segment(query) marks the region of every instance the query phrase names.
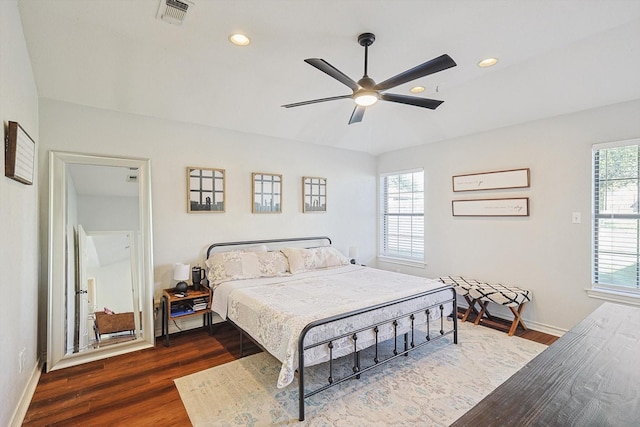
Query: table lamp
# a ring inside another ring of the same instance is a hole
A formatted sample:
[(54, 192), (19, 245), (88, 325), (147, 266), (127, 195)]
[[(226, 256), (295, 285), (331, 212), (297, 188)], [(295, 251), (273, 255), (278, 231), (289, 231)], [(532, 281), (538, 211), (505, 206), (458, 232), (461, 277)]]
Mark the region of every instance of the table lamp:
[(175, 263), (174, 270), (173, 279), (179, 282), (175, 286), (176, 291), (184, 293), (186, 295), (187, 290), (188, 286), (186, 282), (189, 278), (190, 270), (190, 264)]

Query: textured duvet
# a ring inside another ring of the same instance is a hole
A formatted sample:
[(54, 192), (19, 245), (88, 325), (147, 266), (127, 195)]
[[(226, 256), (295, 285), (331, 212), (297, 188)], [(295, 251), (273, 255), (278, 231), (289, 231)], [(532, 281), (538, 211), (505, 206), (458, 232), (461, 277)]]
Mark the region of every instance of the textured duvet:
[[(298, 362), (298, 341), (300, 333), (306, 325), (313, 321), (394, 300), (423, 292), (442, 288), (443, 284), (435, 280), (359, 266), (350, 265), (341, 267), (298, 273), (291, 276), (228, 281), (220, 284), (214, 289), (212, 309), (224, 319), (229, 319), (249, 334), (265, 349), (283, 363), (277, 384), (280, 389), (293, 381)], [(450, 299), (453, 294), (449, 288), (409, 301), (355, 316), (313, 329), (305, 338), (305, 345), (340, 335), (362, 327)], [(305, 351), (305, 367), (328, 360), (328, 350), (325, 344)], [(333, 342), (333, 358), (353, 352), (354, 342), (350, 335)], [(375, 343), (374, 333), (370, 330), (358, 333), (357, 349), (363, 349)], [(380, 327), (379, 340), (393, 337), (393, 326), (389, 323)], [(409, 329), (408, 320), (400, 320), (398, 334)], [(426, 314), (422, 312), (416, 315), (415, 324), (426, 323)], [(432, 310), (430, 317), (432, 321), (440, 318), (440, 310)], [(444, 316), (451, 314), (452, 303), (445, 305)], [(439, 323), (432, 328), (440, 328)]]

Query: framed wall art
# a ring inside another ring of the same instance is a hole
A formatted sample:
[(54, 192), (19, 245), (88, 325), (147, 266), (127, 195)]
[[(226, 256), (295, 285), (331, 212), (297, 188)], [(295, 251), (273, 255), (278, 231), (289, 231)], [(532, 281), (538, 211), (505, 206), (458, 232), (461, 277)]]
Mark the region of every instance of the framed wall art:
[(522, 198), (508, 198), (486, 199), (462, 200), (452, 200), (452, 212), (453, 216), (485, 216), (489, 217), (494, 216), (529, 216), (529, 197)]
[(5, 176), (27, 185), (33, 185), (35, 149), (35, 142), (17, 122), (9, 121), (8, 123), (5, 147)]
[(506, 189), (525, 188), (530, 186), (530, 172), (529, 168), (480, 173), (452, 176), (453, 192), (488, 190)]
[(221, 213), (225, 212), (225, 169), (193, 167), (187, 167), (187, 181), (188, 213)]
[(252, 213), (282, 213), (282, 175), (262, 173), (252, 173)]
[(326, 212), (327, 208), (326, 206), (327, 198), (326, 187), (327, 189), (327, 179), (319, 177), (302, 177), (303, 191), (303, 213), (314, 212)]

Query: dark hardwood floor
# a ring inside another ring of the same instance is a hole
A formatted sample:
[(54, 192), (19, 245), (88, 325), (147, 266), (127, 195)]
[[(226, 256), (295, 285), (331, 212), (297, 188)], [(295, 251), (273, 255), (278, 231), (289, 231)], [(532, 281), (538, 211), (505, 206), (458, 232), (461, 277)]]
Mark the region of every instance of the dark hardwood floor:
[[(24, 420), (23, 426), (190, 426), (190, 422), (173, 380), (180, 377), (235, 360), (239, 357), (239, 333), (230, 325), (226, 323), (216, 326), (215, 334), (211, 337), (204, 328), (171, 335), (171, 347), (164, 347), (164, 341), (158, 337), (155, 348), (148, 349), (47, 373), (42, 374)], [(520, 327), (515, 335), (545, 344), (551, 344), (557, 337), (534, 331), (523, 331)], [(256, 353), (261, 350), (245, 339), (245, 355)]]
[[(192, 330), (171, 335), (171, 347), (165, 347), (163, 339), (157, 338), (155, 348), (148, 349), (42, 374), (24, 420), (23, 426), (187, 426), (191, 425), (173, 380), (180, 377), (235, 360), (239, 357), (239, 332), (230, 325), (225, 323), (216, 326), (215, 334), (211, 337), (205, 329)], [(245, 356), (261, 351), (245, 338)]]
[[(558, 337), (530, 329), (526, 331), (519, 325), (514, 335), (520, 337), (547, 345), (550, 345), (558, 339)], [(481, 325), (502, 331), (506, 333), (509, 329), (511, 325), (511, 320), (508, 321), (504, 319), (494, 316), (492, 320), (485, 318), (482, 319)], [(473, 323), (477, 317), (473, 313), (468, 317), (467, 322)], [(458, 318), (462, 317), (464, 310), (458, 307)]]

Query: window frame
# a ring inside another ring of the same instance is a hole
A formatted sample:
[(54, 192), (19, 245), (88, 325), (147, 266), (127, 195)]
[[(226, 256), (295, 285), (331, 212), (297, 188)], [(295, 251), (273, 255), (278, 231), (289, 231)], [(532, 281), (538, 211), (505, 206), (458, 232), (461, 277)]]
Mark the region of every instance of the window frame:
[[(378, 203), (379, 217), (378, 221), (379, 233), (378, 257), (381, 261), (390, 262), (415, 266), (425, 266), (425, 236), (424, 232), (425, 202), (425, 177), (423, 167), (413, 169), (380, 173), (378, 181), (379, 188), (378, 197)], [(389, 215), (386, 209), (386, 205), (387, 189), (384, 182), (390, 177), (421, 173), (422, 175), (422, 191), (411, 191), (412, 198), (416, 193), (421, 193), (422, 197), (422, 213), (409, 213), (395, 214), (395, 216), (409, 216), (414, 217), (418, 216), (422, 218), (422, 234), (417, 234), (414, 229), (414, 225), (411, 225), (411, 243), (410, 245), (413, 249), (413, 239), (417, 238), (422, 241), (422, 245), (421, 252), (418, 256), (402, 255), (397, 252), (389, 251), (385, 244), (389, 240), (387, 232), (386, 219)]]
[[(597, 173), (600, 167), (598, 158), (601, 150), (638, 145), (637, 172), (635, 178), (640, 186), (640, 138), (632, 139), (604, 143), (592, 144), (592, 174), (591, 178), (592, 184), (591, 196), (592, 200), (591, 246), (591, 277), (592, 287), (586, 291), (590, 297), (636, 305), (640, 305), (640, 274), (636, 274), (635, 287), (631, 286), (600, 282), (599, 260), (598, 255), (600, 251), (598, 246), (599, 238), (599, 220), (604, 218), (614, 220), (637, 220), (637, 229), (640, 230), (640, 211), (634, 214), (624, 213), (600, 213), (599, 199), (600, 195), (600, 180)], [(637, 236), (636, 257), (640, 262), (640, 236)]]

